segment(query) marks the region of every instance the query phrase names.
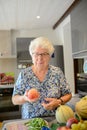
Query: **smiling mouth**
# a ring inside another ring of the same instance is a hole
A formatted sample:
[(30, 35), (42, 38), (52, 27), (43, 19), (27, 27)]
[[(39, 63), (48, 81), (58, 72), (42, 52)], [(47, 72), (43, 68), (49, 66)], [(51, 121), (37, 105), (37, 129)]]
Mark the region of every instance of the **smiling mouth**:
[(38, 64), (43, 64), (43, 62), (41, 61), (39, 61)]

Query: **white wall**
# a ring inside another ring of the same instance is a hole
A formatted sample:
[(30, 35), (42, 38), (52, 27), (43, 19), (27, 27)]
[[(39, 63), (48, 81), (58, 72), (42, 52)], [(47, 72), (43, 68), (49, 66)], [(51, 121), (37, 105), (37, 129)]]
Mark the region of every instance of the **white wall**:
[(70, 16), (69, 16), (55, 29), (57, 30), (55, 30), (58, 41), (58, 43), (59, 41), (61, 45), (62, 44), (64, 48), (64, 61), (65, 71), (65, 75), (71, 87), (72, 93), (76, 92), (75, 91), (74, 88), (75, 90), (74, 77), (74, 71), (73, 62), (72, 53), (72, 49), (71, 34), (71, 29), (70, 20)]
[(50, 39), (53, 43), (53, 44), (57, 44), (56, 43), (58, 44), (57, 40), (55, 33), (56, 32), (52, 29), (48, 28), (49, 29), (38, 29), (24, 30), (11, 30), (11, 36), (12, 40), (11, 38), (12, 46), (12, 50), (15, 55), (16, 51), (16, 38), (19, 37), (35, 37), (44, 36)]

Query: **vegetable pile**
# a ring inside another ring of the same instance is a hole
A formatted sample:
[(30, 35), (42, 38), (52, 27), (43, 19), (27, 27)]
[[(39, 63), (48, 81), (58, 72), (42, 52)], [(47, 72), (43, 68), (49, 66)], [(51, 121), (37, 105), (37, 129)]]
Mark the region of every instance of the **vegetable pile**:
[(29, 130), (42, 130), (40, 129), (44, 126), (48, 126), (47, 122), (43, 119), (41, 118), (32, 118), (31, 120), (25, 123), (25, 124)]
[[(80, 101), (77, 102), (75, 108), (75, 112), (73, 112), (73, 110), (68, 106), (64, 105), (60, 105), (57, 109), (55, 115), (56, 115), (56, 119), (58, 123), (54, 125), (56, 126), (54, 127), (56, 128), (52, 129), (52, 125), (51, 128), (51, 130), (82, 130), (87, 130), (87, 119), (86, 121), (87, 117), (87, 96), (83, 97)], [(64, 121), (65, 125), (66, 126), (60, 126), (61, 122), (62, 124)], [(59, 127), (58, 125), (59, 123)]]

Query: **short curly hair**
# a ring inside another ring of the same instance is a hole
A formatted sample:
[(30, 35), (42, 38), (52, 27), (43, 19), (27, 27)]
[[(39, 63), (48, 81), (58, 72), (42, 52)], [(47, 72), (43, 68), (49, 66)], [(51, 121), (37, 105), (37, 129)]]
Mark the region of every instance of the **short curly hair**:
[(40, 37), (36, 38), (30, 42), (29, 49), (29, 50), (31, 57), (34, 51), (37, 47), (41, 47), (48, 50), (49, 55), (51, 56), (54, 52), (54, 48), (52, 43), (45, 37)]

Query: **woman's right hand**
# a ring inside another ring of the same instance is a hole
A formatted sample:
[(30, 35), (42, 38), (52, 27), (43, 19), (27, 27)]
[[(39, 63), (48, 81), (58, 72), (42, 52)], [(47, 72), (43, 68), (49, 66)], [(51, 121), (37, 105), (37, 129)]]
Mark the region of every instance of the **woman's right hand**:
[(28, 94), (29, 90), (25, 90), (27, 91), (23, 94), (25, 95), (16, 95), (12, 96), (12, 101), (14, 105), (21, 105), (25, 103), (26, 102), (34, 103), (35, 102), (39, 99), (40, 95), (38, 92), (38, 97), (37, 97), (33, 99), (29, 99), (29, 98)]

